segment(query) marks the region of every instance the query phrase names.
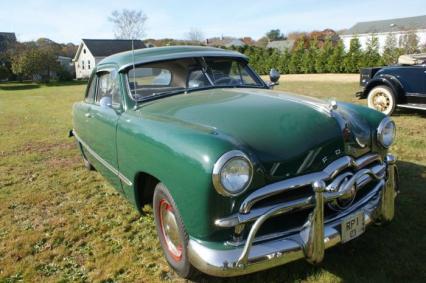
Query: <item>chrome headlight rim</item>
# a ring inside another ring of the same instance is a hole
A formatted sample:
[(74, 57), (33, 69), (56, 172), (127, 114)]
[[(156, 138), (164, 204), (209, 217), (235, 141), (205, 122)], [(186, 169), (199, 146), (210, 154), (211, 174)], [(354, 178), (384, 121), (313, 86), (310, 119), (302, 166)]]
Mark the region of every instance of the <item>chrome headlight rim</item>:
[[(387, 117), (385, 117), (380, 123), (377, 129), (377, 140), (379, 144), (383, 147), (387, 149), (392, 145), (395, 139), (396, 133), (396, 127), (395, 123), (391, 118)], [(391, 123), (393, 127), (393, 135), (392, 140), (389, 144), (385, 144), (384, 140), (383, 139), (383, 132), (386, 127), (389, 123)]]
[[(249, 157), (243, 152), (239, 150), (232, 150), (223, 154), (215, 163), (213, 168), (212, 179), (215, 190), (221, 195), (228, 197), (235, 197), (240, 195), (245, 192), (250, 185), (252, 181), (253, 175), (253, 165)], [(235, 159), (240, 159), (246, 161), (249, 166), (249, 179), (246, 183), (241, 189), (236, 192), (232, 192), (226, 189), (222, 183), (221, 179), (222, 171), (226, 164)]]

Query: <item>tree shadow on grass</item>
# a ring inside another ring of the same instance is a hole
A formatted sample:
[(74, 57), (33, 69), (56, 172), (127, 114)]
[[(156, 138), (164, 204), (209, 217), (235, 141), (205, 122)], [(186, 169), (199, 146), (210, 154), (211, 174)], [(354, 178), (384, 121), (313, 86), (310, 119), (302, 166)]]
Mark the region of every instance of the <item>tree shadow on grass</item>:
[(10, 91), (21, 90), (28, 90), (33, 89), (40, 88), (40, 85), (38, 84), (4, 84), (0, 84), (0, 90)]
[(46, 84), (44, 85), (49, 86), (64, 86), (81, 85), (87, 85), (88, 81), (86, 80), (74, 80), (70, 81), (53, 81)]
[(395, 220), (387, 226), (370, 226), (362, 236), (348, 243), (334, 247), (326, 251), (324, 260), (319, 266), (313, 266), (301, 260), (278, 267), (249, 275), (226, 279), (210, 277), (201, 274), (195, 282), (265, 282), (322, 281), (365, 282), (426, 282), (426, 269), (423, 264), (426, 256), (426, 205), (426, 166), (404, 161), (398, 161), (401, 194), (397, 197)]

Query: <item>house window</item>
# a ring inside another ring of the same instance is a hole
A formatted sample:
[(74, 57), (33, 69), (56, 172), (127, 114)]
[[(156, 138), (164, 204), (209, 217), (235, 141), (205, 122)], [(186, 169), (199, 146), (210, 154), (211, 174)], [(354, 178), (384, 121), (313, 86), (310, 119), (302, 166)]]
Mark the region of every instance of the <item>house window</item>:
[(86, 49), (83, 49), (83, 53), (86, 54)]
[(84, 63), (84, 59), (82, 62), (82, 68), (84, 71), (85, 68)]
[(88, 68), (90, 71), (90, 60), (88, 60)]

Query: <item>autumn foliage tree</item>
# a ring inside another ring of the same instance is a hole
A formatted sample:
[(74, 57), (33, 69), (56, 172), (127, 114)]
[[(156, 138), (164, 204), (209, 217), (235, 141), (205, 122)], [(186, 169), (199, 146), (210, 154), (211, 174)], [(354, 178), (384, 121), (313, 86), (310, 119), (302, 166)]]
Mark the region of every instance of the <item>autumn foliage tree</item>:
[(14, 74), (18, 75), (18, 77), (22, 79), (27, 78), (36, 81), (49, 82), (51, 78), (52, 73), (57, 71), (61, 68), (54, 53), (52, 49), (48, 47), (40, 47), (33, 44), (26, 46), (21, 46), (20, 51), (15, 54), (12, 58), (12, 70)]

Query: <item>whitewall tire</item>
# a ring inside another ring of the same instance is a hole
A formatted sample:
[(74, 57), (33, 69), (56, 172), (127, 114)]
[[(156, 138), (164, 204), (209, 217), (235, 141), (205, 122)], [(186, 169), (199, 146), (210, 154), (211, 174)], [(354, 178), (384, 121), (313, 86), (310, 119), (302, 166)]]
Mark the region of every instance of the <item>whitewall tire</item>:
[(396, 105), (396, 101), (395, 96), (393, 92), (389, 87), (385, 86), (376, 86), (369, 92), (367, 97), (368, 103), (368, 107), (374, 109), (383, 113), (390, 116), (393, 112), (395, 109)]

